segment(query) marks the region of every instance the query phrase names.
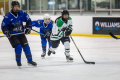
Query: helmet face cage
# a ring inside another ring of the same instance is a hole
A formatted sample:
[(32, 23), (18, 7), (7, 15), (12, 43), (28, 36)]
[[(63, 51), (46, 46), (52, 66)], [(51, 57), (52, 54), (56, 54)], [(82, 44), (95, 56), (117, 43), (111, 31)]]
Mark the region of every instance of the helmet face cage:
[(11, 6), (11, 8), (14, 8), (15, 5), (18, 5), (20, 8), (20, 5), (18, 1), (12, 1)]
[(60, 13), (62, 13), (62, 20), (65, 22), (69, 21), (68, 20), (68, 18), (63, 18), (65, 17), (63, 16), (67, 14), (69, 18), (69, 14), (68, 10), (64, 10)]

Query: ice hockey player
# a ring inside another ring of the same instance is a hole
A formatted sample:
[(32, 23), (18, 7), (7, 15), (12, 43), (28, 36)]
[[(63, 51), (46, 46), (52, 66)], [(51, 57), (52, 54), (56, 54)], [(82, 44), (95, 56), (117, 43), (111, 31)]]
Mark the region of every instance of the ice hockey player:
[(69, 35), (71, 34), (72, 30), (72, 19), (69, 15), (69, 12), (67, 10), (63, 10), (62, 12), (62, 16), (58, 17), (55, 21), (55, 24), (53, 26), (52, 33), (50, 39), (51, 39), (51, 43), (52, 49), (51, 47), (48, 53), (50, 56), (51, 52), (55, 51), (58, 46), (59, 46), (60, 42), (61, 41), (65, 48), (65, 54), (66, 58), (68, 61), (72, 61), (73, 59), (70, 55), (70, 40)]
[[(22, 66), (21, 62), (21, 58), (22, 48), (25, 53), (27, 60), (28, 64), (35, 66), (38, 64), (32, 60), (32, 57), (30, 48), (26, 37), (25, 34), (30, 34), (32, 25), (32, 22), (28, 14), (20, 10), (19, 11), (20, 5), (18, 1), (12, 1), (11, 5), (12, 9), (11, 11), (6, 14), (2, 22), (1, 27), (2, 30), (4, 34), (5, 34), (12, 46), (15, 50), (16, 60), (18, 67), (21, 67)], [(26, 26), (28, 26), (24, 28), (23, 23), (24, 22), (26, 22)]]
[[(51, 19), (50, 15), (48, 14), (44, 14), (44, 16), (42, 20), (38, 20), (32, 21), (32, 25), (38, 28), (40, 28), (40, 33), (44, 34), (45, 35), (40, 35), (41, 39), (42, 48), (43, 52), (41, 55), (42, 58), (45, 58), (46, 52), (46, 50), (47, 40), (49, 45), (49, 50), (51, 46), (50, 40), (50, 36), (52, 31), (53, 23), (54, 23)], [(54, 50), (52, 53), (55, 54)], [(49, 55), (48, 54), (48, 56), (49, 56)]]

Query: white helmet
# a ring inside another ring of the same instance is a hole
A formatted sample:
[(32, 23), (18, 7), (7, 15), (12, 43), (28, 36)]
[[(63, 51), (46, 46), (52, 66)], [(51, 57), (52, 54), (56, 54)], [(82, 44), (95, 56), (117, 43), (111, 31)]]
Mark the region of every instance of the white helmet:
[(44, 14), (43, 20), (44, 19), (50, 18), (51, 19), (50, 15), (48, 14)]

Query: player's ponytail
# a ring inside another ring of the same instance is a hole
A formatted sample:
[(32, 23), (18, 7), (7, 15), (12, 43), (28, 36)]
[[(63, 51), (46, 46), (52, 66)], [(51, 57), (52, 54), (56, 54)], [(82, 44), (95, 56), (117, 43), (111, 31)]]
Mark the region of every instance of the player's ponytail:
[(56, 18), (55, 23), (58, 21), (56, 20), (62, 17), (63, 16), (58, 16), (60, 17)]

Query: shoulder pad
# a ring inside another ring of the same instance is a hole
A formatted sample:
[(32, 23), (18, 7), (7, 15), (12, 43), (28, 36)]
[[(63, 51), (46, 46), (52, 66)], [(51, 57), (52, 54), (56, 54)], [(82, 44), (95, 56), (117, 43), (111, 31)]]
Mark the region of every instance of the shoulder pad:
[(56, 20), (58, 21), (56, 23), (58, 27), (62, 27), (62, 26), (64, 23), (60, 18)]
[(20, 10), (18, 11), (24, 13), (24, 11)]
[(72, 20), (71, 16), (70, 18), (69, 16), (68, 20)]
[(53, 25), (54, 23), (54, 21), (52, 19), (50, 23)]
[(38, 24), (41, 24), (43, 22), (40, 20), (38, 20)]
[(9, 14), (8, 12), (5, 16), (5, 18), (8, 18)]

